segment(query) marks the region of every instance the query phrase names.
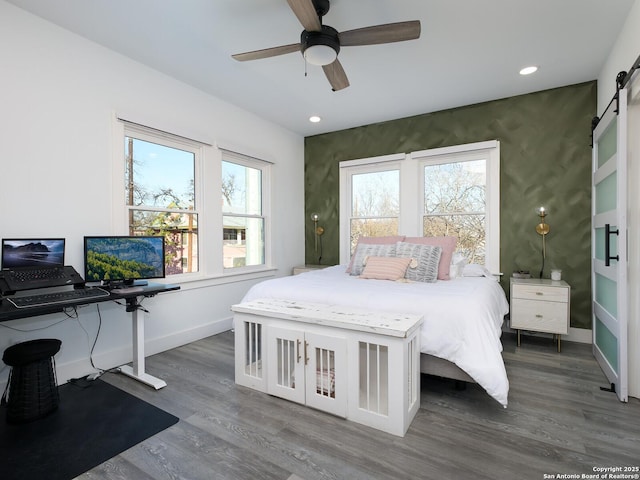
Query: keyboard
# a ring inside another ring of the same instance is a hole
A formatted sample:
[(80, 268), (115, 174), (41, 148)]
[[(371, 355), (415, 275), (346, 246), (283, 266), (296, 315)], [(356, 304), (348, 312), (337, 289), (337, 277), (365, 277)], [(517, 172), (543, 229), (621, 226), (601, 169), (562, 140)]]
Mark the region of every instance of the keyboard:
[(44, 293), (18, 297), (5, 298), (17, 308), (24, 308), (62, 304), (70, 304), (82, 302), (96, 298), (107, 297), (110, 293), (100, 288), (94, 287), (95, 288), (76, 289), (50, 293)]
[(64, 267), (60, 267), (56, 268), (50, 268), (8, 271), (6, 275), (11, 281), (23, 283), (40, 280), (50, 280), (63, 279), (66, 275)]
[(35, 268), (8, 270), (3, 270), (2, 275), (10, 291), (19, 291), (32, 289), (66, 285), (73, 285), (78, 279), (74, 276), (75, 270), (71, 267), (62, 267)]

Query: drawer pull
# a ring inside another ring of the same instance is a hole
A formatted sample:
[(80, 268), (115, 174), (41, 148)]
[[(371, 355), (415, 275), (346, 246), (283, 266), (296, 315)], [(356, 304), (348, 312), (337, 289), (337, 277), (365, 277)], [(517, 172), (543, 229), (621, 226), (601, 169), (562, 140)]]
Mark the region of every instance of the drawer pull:
[(536, 314), (535, 317), (538, 318), (543, 318), (543, 315), (539, 314)]
[(536, 292), (536, 295), (541, 296), (545, 295), (544, 294), (543, 292)]

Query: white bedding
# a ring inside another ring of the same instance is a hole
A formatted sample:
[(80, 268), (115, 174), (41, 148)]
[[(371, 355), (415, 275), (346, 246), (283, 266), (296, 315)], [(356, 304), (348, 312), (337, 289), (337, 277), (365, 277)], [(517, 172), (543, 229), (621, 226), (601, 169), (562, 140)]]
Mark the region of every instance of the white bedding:
[(336, 305), (358, 306), (369, 309), (423, 315), (424, 320), (421, 332), (421, 352), (429, 354), (451, 361), (466, 372), (494, 398), (506, 408), (509, 386), (501, 353), (503, 348), (500, 340), (502, 323), (509, 307), (503, 290), (493, 278), (479, 277), (459, 277), (452, 280), (433, 283), (407, 283), (382, 280), (366, 280), (345, 273), (346, 266), (342, 265), (309, 272), (299, 275), (268, 280), (253, 286), (245, 296), (242, 302), (265, 298), (276, 298)]

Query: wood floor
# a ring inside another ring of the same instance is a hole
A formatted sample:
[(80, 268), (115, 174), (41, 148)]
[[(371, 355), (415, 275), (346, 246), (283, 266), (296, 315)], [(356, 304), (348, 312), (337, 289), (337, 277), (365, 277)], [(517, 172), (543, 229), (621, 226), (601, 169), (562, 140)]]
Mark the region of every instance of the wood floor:
[(475, 384), (458, 391), (450, 380), (422, 376), (421, 408), (404, 439), (235, 385), (233, 361), (233, 332), (227, 332), (147, 358), (147, 372), (167, 380), (168, 386), (158, 392), (120, 374), (106, 374), (103, 379), (179, 417), (179, 423), (78, 477), (84, 479), (279, 479), (283, 480), (356, 479), (539, 479), (596, 473), (594, 467), (640, 467), (640, 401), (631, 398), (628, 404), (619, 403), (614, 394), (599, 390), (607, 382), (589, 351), (591, 346), (565, 342), (559, 355), (550, 339), (523, 337), (522, 346), (517, 348), (514, 336), (503, 336), (504, 358), (510, 383), (509, 406), (506, 410)]

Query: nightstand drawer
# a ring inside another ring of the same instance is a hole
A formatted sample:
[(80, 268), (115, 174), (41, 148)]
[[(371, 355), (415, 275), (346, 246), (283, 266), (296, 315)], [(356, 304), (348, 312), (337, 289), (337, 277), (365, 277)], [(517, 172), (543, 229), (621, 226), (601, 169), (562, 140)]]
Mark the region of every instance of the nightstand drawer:
[[(549, 301), (541, 301), (536, 296), (537, 300), (519, 299), (511, 304), (511, 328), (559, 334), (568, 334), (568, 304), (559, 302)], [(566, 290), (564, 289), (553, 289), (556, 290)]]
[(512, 297), (519, 299), (526, 299), (538, 301), (567, 303), (569, 299), (569, 288), (561, 288), (553, 286), (532, 284), (514, 284), (512, 287)]

